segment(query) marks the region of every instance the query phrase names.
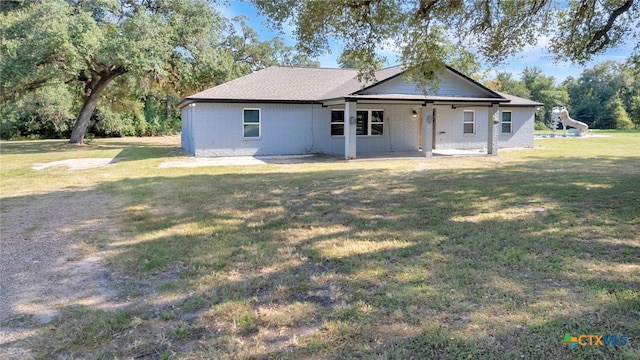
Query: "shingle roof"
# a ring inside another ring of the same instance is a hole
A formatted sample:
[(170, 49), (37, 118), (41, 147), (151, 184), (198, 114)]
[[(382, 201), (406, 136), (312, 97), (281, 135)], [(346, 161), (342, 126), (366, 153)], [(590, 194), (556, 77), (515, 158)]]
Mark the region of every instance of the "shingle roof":
[[(255, 102), (260, 101), (273, 102), (316, 102), (344, 97), (396, 100), (414, 100), (485, 101), (490, 99), (484, 98), (457, 98), (437, 96), (407, 95), (398, 94), (372, 95), (360, 95), (354, 94), (370, 83), (365, 85), (357, 80), (358, 70), (309, 67), (289, 67), (273, 66), (186, 97), (183, 102), (203, 101)], [(511, 105), (520, 106), (539, 106), (543, 104), (518, 97), (496, 92), (501, 98), (491, 98), (492, 101), (507, 102)], [(380, 82), (401, 74), (404, 70), (400, 65), (376, 71), (376, 81)]]
[(527, 106), (525, 107), (534, 106), (544, 106), (544, 104), (535, 101), (520, 97), (515, 96), (500, 92), (497, 92), (498, 94), (507, 99), (510, 100), (509, 105), (514, 106)]
[[(302, 101), (319, 101), (344, 96), (359, 90), (364, 85), (357, 80), (358, 69), (338, 69), (307, 67), (287, 67), (273, 66), (242, 77), (192, 95), (185, 99), (190, 100), (209, 99), (226, 100)], [(391, 68), (381, 70), (376, 73), (376, 80), (381, 81), (402, 72), (400, 65)]]

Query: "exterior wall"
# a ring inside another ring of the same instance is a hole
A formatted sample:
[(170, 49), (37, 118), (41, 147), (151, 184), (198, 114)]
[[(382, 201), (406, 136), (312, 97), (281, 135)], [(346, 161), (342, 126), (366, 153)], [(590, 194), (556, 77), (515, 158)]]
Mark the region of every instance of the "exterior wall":
[[(182, 146), (189, 154), (201, 157), (255, 155), (287, 155), (316, 153), (345, 154), (345, 136), (331, 136), (331, 109), (343, 110), (343, 107), (325, 107), (308, 104), (248, 104), (198, 103), (182, 108)], [(481, 149), (487, 147), (487, 135), (489, 106), (466, 106), (453, 109), (451, 105), (435, 105), (436, 114), (435, 121), (434, 148), (439, 149)], [(389, 104), (358, 104), (358, 110), (384, 110), (384, 134), (380, 136), (357, 136), (357, 153), (372, 152), (415, 151), (419, 146), (419, 119), (411, 114), (418, 106)], [(534, 108), (500, 107), (512, 112), (512, 134), (499, 134), (499, 147), (533, 147)], [(260, 108), (261, 122), (260, 139), (243, 139), (243, 112), (245, 108)], [(465, 110), (474, 110), (476, 123), (475, 134), (463, 134), (463, 118)]]
[[(429, 88), (427, 92), (432, 95), (445, 96), (470, 97), (483, 97), (488, 95), (488, 92), (475, 85), (471, 82), (448, 70), (445, 73), (439, 76), (440, 82), (437, 91), (430, 90)], [(404, 76), (399, 76), (372, 87), (362, 92), (362, 94), (400, 94), (423, 95), (422, 90), (416, 88), (416, 82), (405, 82)]]
[[(198, 157), (255, 155), (279, 155), (304, 154), (313, 152), (312, 145), (312, 133), (313, 107), (309, 105), (283, 104), (198, 103), (193, 107), (192, 125), (191, 130), (193, 134), (195, 149), (194, 154)], [(243, 138), (243, 112), (245, 108), (260, 109), (260, 138)]]
[[(461, 107), (454, 109), (448, 105), (444, 106), (435, 106), (436, 110), (436, 121), (435, 144), (435, 149), (482, 149), (487, 147), (488, 126), (489, 108), (480, 106), (474, 107)], [(508, 134), (503, 134), (501, 124), (498, 129), (498, 146), (502, 148), (525, 147), (533, 147), (534, 131), (534, 108), (510, 107), (500, 107), (500, 111), (512, 111), (512, 133)], [(464, 111), (474, 110), (476, 123), (475, 130), (475, 134), (463, 134), (463, 123)]]
[(506, 148), (529, 147), (534, 147), (534, 132), (535, 112), (535, 108), (513, 107), (501, 107), (501, 111), (512, 111), (512, 134), (501, 133), (501, 128), (500, 126), (499, 143), (499, 148)]
[[(485, 106), (463, 107), (459, 107), (454, 109), (449, 105), (435, 105), (436, 113), (435, 140), (434, 145), (436, 149), (481, 149), (487, 147), (488, 125), (488, 113), (490, 108)], [(475, 111), (475, 134), (463, 134), (463, 127), (464, 111)]]
[(193, 141), (192, 120), (193, 105), (192, 107), (191, 105), (181, 108), (182, 131), (181, 132), (181, 145), (184, 150), (190, 155), (195, 155), (195, 149)]
[[(358, 104), (357, 110), (384, 110), (383, 135), (377, 136), (357, 136), (356, 153), (368, 152), (412, 151), (418, 149), (419, 135), (419, 119), (412, 116), (412, 110), (418, 107), (412, 107), (408, 105), (396, 105), (384, 104), (380, 105), (370, 104)], [(314, 111), (314, 147), (315, 152), (331, 154), (344, 154), (345, 144), (345, 136), (331, 136), (331, 129), (330, 120), (331, 110), (344, 110), (343, 106), (321, 108)]]

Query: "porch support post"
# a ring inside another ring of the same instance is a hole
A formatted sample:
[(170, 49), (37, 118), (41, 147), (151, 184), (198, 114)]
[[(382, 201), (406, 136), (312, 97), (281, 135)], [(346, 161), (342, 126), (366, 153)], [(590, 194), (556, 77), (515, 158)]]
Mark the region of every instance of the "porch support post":
[(357, 120), (357, 102), (347, 100), (345, 102), (344, 119), (345, 155), (345, 160), (356, 159), (356, 148), (357, 132), (356, 128)]
[(421, 110), (422, 116), (421, 120), (422, 122), (422, 157), (432, 157), (433, 137), (433, 112), (434, 108), (433, 103), (428, 103), (422, 106)]
[(488, 127), (487, 150), (487, 154), (492, 155), (497, 155), (498, 151), (498, 147), (499, 125), (499, 104), (492, 104), (488, 111)]

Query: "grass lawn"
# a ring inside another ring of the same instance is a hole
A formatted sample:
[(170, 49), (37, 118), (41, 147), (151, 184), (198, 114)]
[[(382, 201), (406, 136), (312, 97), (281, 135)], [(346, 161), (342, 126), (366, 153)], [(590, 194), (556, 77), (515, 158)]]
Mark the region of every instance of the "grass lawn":
[[(95, 140), (89, 147), (68, 147), (57, 141), (2, 143), (2, 215), (34, 202), (55, 199), (62, 212), (66, 207), (101, 207), (101, 203), (78, 201), (77, 195), (108, 194), (110, 231), (84, 238), (81, 223), (67, 225), (66, 231), (84, 245), (80, 257), (99, 254), (113, 273), (114, 285), (129, 305), (110, 311), (70, 303), (59, 308), (60, 314), (32, 338), (31, 349), (36, 357), (214, 359), (258, 358), (489, 359), (638, 359), (640, 355), (640, 132), (595, 132), (608, 137), (536, 140), (536, 149), (503, 151), (496, 157), (454, 158), (190, 168), (158, 168), (161, 162), (179, 159), (175, 142), (156, 139), (125, 139)], [(122, 161), (102, 168), (72, 171), (62, 166), (34, 171), (33, 164), (82, 157), (120, 157)], [(626, 336), (627, 346), (581, 346), (571, 349), (561, 343), (566, 333)]]

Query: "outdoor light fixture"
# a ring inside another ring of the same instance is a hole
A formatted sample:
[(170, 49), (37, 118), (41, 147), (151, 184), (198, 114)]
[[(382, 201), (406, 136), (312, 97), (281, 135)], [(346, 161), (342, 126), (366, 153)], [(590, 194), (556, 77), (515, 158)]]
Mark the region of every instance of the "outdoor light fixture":
[(418, 113), (416, 110), (412, 110), (412, 113), (413, 117), (416, 117)]
[(356, 117), (352, 116), (349, 120), (350, 120), (350, 124), (356, 124)]

